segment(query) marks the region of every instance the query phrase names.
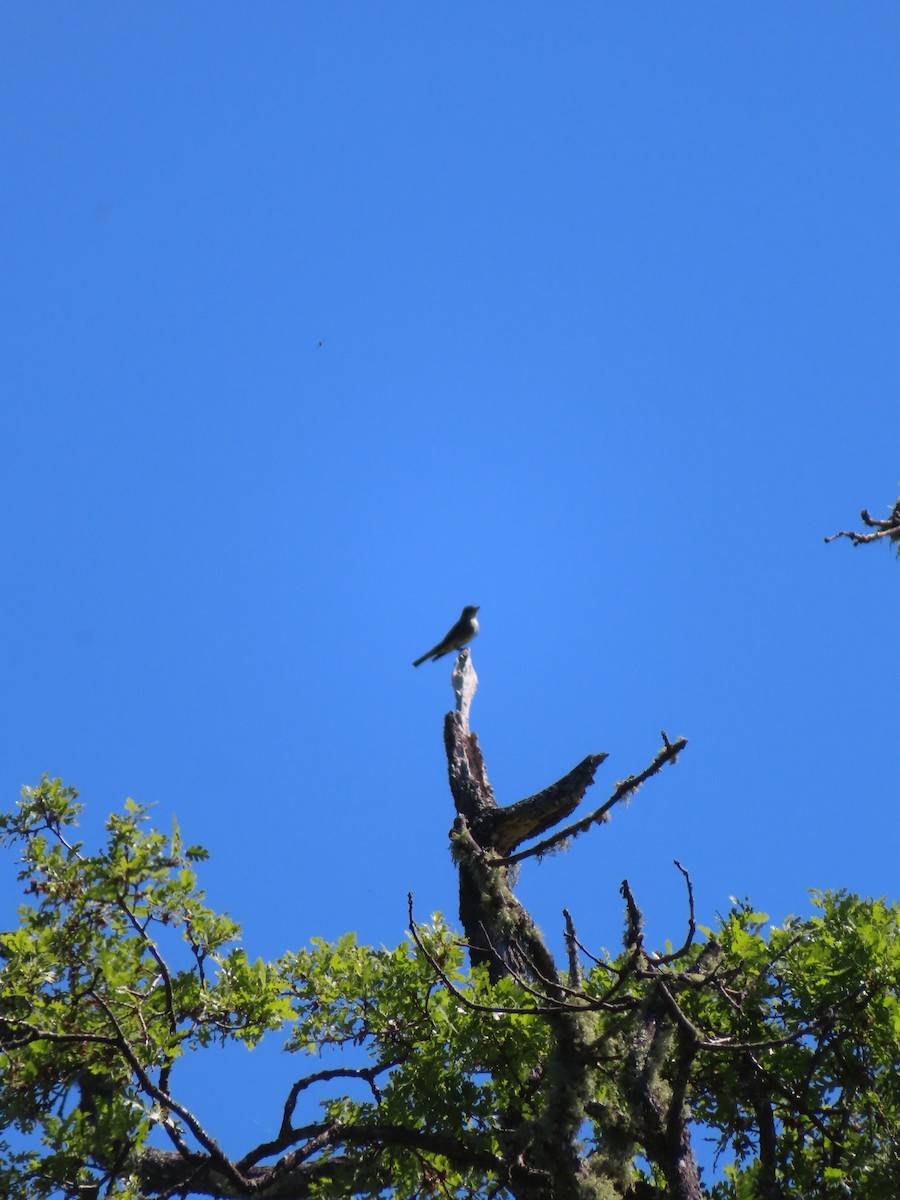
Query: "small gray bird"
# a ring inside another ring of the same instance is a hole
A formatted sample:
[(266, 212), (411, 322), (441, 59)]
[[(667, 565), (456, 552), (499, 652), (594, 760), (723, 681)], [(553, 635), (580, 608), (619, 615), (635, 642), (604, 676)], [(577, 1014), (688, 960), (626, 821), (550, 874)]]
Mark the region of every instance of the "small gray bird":
[(476, 636), (479, 630), (479, 624), (476, 618), (479, 606), (465, 606), (460, 618), (440, 642), (425, 654), (413, 662), (412, 666), (417, 667), (429, 658), (433, 661), (455, 650), (462, 648)]

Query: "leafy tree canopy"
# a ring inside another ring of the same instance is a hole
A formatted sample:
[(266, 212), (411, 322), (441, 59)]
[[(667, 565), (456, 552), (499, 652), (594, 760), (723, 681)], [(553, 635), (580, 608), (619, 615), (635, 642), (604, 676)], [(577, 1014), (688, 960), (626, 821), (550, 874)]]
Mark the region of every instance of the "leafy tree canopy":
[[(107, 822), (106, 844), (91, 854), (75, 838), (80, 805), (75, 791), (45, 777), (0, 824), (5, 843), (19, 852), (25, 897), (17, 928), (0, 935), (0, 1127), (0, 1194), (27, 1197), (311, 1196), (586, 1197), (649, 1200), (653, 1197), (859, 1197), (894, 1200), (900, 1171), (900, 926), (897, 906), (840, 893), (813, 895), (815, 915), (768, 928), (766, 916), (742, 904), (695, 937), (693, 914), (684, 944), (659, 956), (645, 949), (639, 911), (625, 883), (625, 942), (618, 956), (587, 953), (568, 922), (568, 967), (552, 980), (536, 969), (492, 974), (487, 964), (465, 968), (463, 942), (439, 919), (410, 926), (410, 939), (392, 951), (358, 946), (351, 936), (287, 953), (272, 963), (252, 959), (240, 945), (238, 925), (207, 907), (195, 873), (206, 851), (150, 828), (146, 808), (131, 801)], [(270, 1136), (235, 1159), (225, 1155), (206, 1117), (179, 1102), (179, 1060), (215, 1042), (253, 1044), (276, 1030), (299, 1065), (288, 1096), (273, 1097)], [(690, 1144), (701, 1135), (717, 1139), (725, 1178), (700, 1190)]]

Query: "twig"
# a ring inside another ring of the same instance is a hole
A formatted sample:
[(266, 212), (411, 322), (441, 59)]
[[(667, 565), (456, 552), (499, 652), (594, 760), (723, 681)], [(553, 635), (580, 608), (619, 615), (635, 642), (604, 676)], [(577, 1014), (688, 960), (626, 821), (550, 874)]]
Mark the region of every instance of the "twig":
[(683, 944), (678, 950), (666, 955), (653, 955), (650, 960), (655, 965), (666, 965), (683, 957), (689, 950), (696, 934), (695, 906), (692, 882), (688, 872), (676, 858), (673, 862), (685, 879), (688, 895), (689, 911), (688, 933)]
[[(125, 915), (144, 943), (159, 969), (163, 981), (166, 1000), (166, 1008), (170, 1030), (173, 1034), (177, 1032), (178, 1024), (175, 1008), (172, 984), (169, 969), (155, 942), (146, 931), (146, 926), (141, 925), (123, 897), (117, 893), (115, 903)], [(167, 1077), (168, 1069), (164, 1069)]]

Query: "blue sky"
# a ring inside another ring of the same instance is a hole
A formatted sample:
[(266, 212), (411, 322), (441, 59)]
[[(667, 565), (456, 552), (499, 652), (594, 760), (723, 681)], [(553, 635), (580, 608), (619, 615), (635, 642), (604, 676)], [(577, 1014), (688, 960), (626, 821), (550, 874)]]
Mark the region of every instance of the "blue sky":
[[(609, 751), (588, 804), (651, 760), (663, 730), (691, 740), (682, 761), (566, 854), (523, 866), (520, 892), (557, 946), (564, 904), (588, 946), (615, 946), (622, 923), (618, 884), (627, 875), (656, 942), (683, 937), (684, 895), (673, 857), (690, 869), (701, 923), (745, 894), (775, 919), (807, 910), (812, 886), (897, 897), (900, 772), (896, 747), (900, 566), (885, 547), (858, 550), (822, 537), (894, 502), (899, 478), (897, 16), (896, 5), (349, 4), (37, 5), (7, 0), (0, 13), (2, 455), (5, 596), (3, 803), (47, 771), (82, 789), (88, 838), (129, 794), (213, 852), (203, 875), (210, 901), (243, 922), (248, 952), (273, 956), (316, 935), (395, 945), (404, 936), (406, 894), (456, 920), (441, 718), (452, 702), (449, 662), (410, 668), (469, 603), (481, 605), (473, 721), (501, 804), (541, 790), (590, 752)], [(3, 922), (17, 901), (12, 861), (0, 874)]]

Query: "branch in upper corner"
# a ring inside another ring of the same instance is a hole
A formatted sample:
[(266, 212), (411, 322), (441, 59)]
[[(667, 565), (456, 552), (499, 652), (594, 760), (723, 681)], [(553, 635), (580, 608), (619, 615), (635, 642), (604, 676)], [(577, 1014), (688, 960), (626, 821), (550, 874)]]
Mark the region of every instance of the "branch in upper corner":
[(864, 524), (873, 531), (868, 533), (849, 531), (840, 531), (823, 539), (827, 543), (842, 537), (848, 538), (854, 546), (875, 541), (885, 537), (889, 538), (900, 546), (900, 498), (894, 505), (888, 518), (881, 520), (872, 518), (869, 512), (864, 509), (861, 513), (861, 518)]
[(592, 825), (602, 823), (608, 818), (608, 813), (614, 806), (632, 795), (649, 778), (656, 773), (667, 763), (675, 761), (678, 755), (687, 745), (687, 739), (682, 736), (670, 742), (663, 731), (663, 748), (644, 771), (619, 783), (612, 795), (602, 806), (584, 818), (571, 824), (528, 849), (503, 858), (490, 858), (490, 865), (510, 865), (532, 856), (540, 856), (570, 838), (586, 832)]

